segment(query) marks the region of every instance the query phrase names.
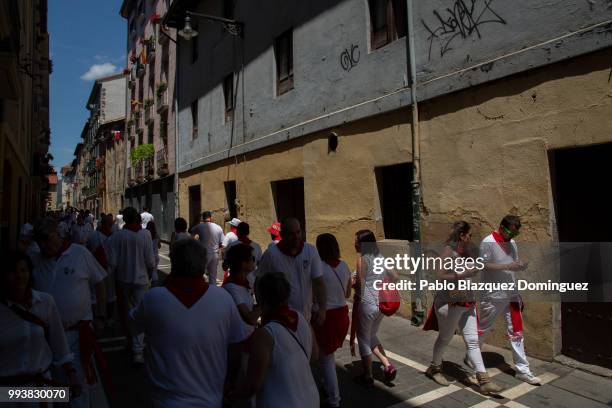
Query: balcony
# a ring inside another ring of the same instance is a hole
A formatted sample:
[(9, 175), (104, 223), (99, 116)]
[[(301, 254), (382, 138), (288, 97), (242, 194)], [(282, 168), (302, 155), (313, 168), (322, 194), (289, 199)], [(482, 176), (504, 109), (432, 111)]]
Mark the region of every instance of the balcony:
[(136, 185), (136, 181), (134, 173), (134, 169), (133, 167), (129, 167), (126, 169), (127, 179), (127, 183), (129, 187), (132, 187)]
[(143, 170), (145, 179), (148, 181), (153, 179), (155, 173), (153, 164), (153, 160), (152, 158), (143, 161)]
[(157, 112), (161, 114), (162, 113), (168, 110), (169, 105), (168, 98), (168, 92), (165, 86), (165, 84), (161, 85), (159, 85), (157, 90), (156, 93), (156, 108)]
[(156, 155), (157, 163), (157, 175), (160, 177), (164, 177), (168, 175), (169, 173), (169, 169), (167, 157), (167, 152), (165, 148), (161, 148), (157, 153)]
[(145, 123), (146, 125), (150, 125), (152, 124), (154, 120), (153, 109), (153, 99), (149, 99), (145, 101), (144, 108), (144, 117)]
[(143, 162), (136, 164), (133, 169), (134, 171), (136, 183), (140, 184), (145, 182), (145, 180), (143, 168)]
[(159, 132), (160, 138), (165, 142), (163, 143), (167, 143), (168, 131), (168, 122), (166, 121), (161, 121), (160, 124), (160, 134)]

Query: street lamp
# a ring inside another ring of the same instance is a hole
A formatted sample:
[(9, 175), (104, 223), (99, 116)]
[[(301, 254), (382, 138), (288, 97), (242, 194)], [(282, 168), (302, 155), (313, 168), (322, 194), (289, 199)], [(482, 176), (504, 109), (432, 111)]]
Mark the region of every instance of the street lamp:
[(189, 40), (198, 35), (198, 33), (191, 25), (191, 16), (223, 24), (224, 29), (230, 34), (234, 36), (242, 36), (243, 34), (244, 23), (234, 20), (188, 11), (186, 11), (185, 23), (182, 29), (178, 31), (179, 36), (180, 36), (186, 40)]

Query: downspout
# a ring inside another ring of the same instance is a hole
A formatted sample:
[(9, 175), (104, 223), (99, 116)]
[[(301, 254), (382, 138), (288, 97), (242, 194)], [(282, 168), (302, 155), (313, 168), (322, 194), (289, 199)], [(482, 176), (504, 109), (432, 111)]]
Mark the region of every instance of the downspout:
[[(175, 123), (174, 137), (175, 139), (175, 173), (174, 180), (175, 212), (174, 217), (175, 219), (180, 216), (179, 205), (179, 146), (179, 109), (178, 111), (179, 79), (180, 76), (178, 71), (179, 67), (179, 42), (175, 41), (175, 64), (174, 71), (175, 69), (174, 78), (174, 101)], [(178, 41), (178, 34), (177, 39)]]
[[(421, 190), (420, 161), (420, 147), (419, 116), (417, 94), (416, 58), (415, 51), (415, 29), (413, 17), (413, 0), (407, 0), (407, 24), (408, 38), (406, 43), (408, 62), (408, 73), (411, 98), (411, 110), (412, 116), (411, 127), (413, 176), (411, 181), (412, 199), (412, 215), (413, 223), (412, 227), (414, 256), (421, 256), (421, 231), (420, 220)], [(423, 306), (423, 293), (419, 290), (412, 299), (411, 310), (412, 308), (412, 324), (417, 326), (422, 323), (425, 313)], [(418, 269), (415, 275), (415, 279), (419, 282), (422, 278), (422, 270)]]

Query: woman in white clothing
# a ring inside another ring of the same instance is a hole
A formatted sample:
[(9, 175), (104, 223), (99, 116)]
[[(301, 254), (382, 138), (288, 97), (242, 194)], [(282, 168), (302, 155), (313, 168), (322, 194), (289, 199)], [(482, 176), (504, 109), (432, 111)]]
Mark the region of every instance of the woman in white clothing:
[[(347, 334), (349, 326), (349, 313), (346, 298), (350, 297), (351, 289), (351, 272), (347, 264), (340, 260), (340, 251), (338, 243), (334, 235), (327, 233), (318, 236), (316, 240), (316, 247), (321, 259), (323, 274), (326, 290), (327, 306), (325, 322), (322, 326), (312, 322), (313, 328), (319, 348), (319, 362), (322, 372), (322, 382), (327, 394), (329, 407), (339, 407), (341, 399), (338, 384), (335, 361), (335, 351), (342, 346)], [(314, 308), (318, 308), (315, 303)]]
[(248, 325), (250, 334), (254, 331), (258, 320), (261, 314), (261, 309), (254, 305), (253, 292), (247, 276), (255, 270), (255, 257), (253, 253), (253, 249), (248, 245), (240, 243), (230, 247), (225, 256), (223, 267), (229, 269), (229, 276), (222, 286), (225, 290), (229, 292), (237, 306), (239, 312), (244, 322)]
[[(70, 384), (74, 397), (80, 394), (81, 386), (72, 362), (74, 357), (70, 351), (57, 307), (52, 296), (32, 289), (31, 276), (32, 267), (29, 259), (25, 254), (13, 252), (2, 257), (5, 264), (0, 270), (0, 330), (4, 333), (0, 337), (0, 386), (11, 387), (58, 385), (52, 381), (50, 367), (56, 366), (65, 372)], [(37, 402), (30, 406), (40, 406)]]
[(300, 313), (287, 307), (291, 288), (283, 273), (268, 273), (257, 280), (257, 299), (262, 308), (262, 326), (254, 332), (251, 342), (251, 350), (246, 380), (233, 395), (239, 398), (247, 398), (256, 395), (257, 408), (284, 408), (289, 407), (320, 408), (319, 395), (310, 368), (310, 360), (317, 358), (317, 348), (308, 322)]
[(389, 361), (377, 334), (380, 324), (384, 316), (379, 309), (379, 293), (374, 287), (374, 281), (381, 279), (381, 275), (374, 273), (373, 267), (374, 259), (380, 256), (374, 233), (369, 230), (361, 230), (356, 233), (355, 248), (361, 254), (357, 264), (357, 284), (360, 290), (359, 304), (357, 309), (358, 313), (352, 319), (358, 319), (357, 326), (357, 337), (363, 369), (363, 373), (355, 379), (359, 382), (369, 387), (373, 384), (372, 365), (372, 354), (376, 355), (384, 367), (384, 375), (387, 382), (394, 381), (398, 370)]
[(158, 272), (158, 268), (160, 260), (159, 254), (159, 250), (161, 247), (160, 237), (159, 236), (156, 229), (156, 225), (154, 221), (149, 221), (147, 224), (146, 229), (150, 232), (152, 240), (154, 256), (155, 256), (155, 267), (152, 274), (151, 278), (152, 286), (157, 286), (159, 278)]
[[(467, 359), (465, 363), (475, 368), (477, 378), (482, 394), (495, 394), (501, 392), (502, 388), (491, 382), (485, 368), (480, 350), (475, 295), (469, 291), (445, 290), (436, 292), (433, 310), (424, 326), (424, 330), (438, 329), (439, 333), (434, 345), (432, 362), (425, 374), (440, 385), (449, 386), (448, 382), (442, 373), (442, 363), (444, 350), (450, 342), (457, 328), (461, 330), (467, 349)], [(464, 221), (458, 221), (453, 224), (452, 231), (445, 244), (440, 258), (466, 258), (471, 256), (470, 242), (471, 238), (470, 225)], [(437, 278), (457, 283), (458, 279), (466, 279), (478, 272), (476, 268), (464, 268), (460, 271), (456, 270), (441, 270), (437, 272)]]

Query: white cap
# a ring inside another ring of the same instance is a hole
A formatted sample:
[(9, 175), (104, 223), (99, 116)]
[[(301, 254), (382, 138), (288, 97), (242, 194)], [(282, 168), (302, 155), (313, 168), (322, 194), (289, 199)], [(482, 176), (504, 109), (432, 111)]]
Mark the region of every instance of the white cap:
[(237, 218), (233, 218), (229, 223), (231, 226), (236, 227), (241, 223), (241, 222), (242, 221)]
[(27, 223), (26, 223), (21, 226), (20, 235), (23, 236), (33, 236), (33, 227), (31, 224)]

